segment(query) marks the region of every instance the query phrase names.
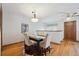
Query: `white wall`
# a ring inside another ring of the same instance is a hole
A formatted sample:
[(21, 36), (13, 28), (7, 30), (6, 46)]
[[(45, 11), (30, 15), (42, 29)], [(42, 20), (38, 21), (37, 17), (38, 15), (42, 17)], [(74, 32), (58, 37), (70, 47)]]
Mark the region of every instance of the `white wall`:
[(2, 19), (3, 23), (3, 45), (9, 44), (17, 42), (23, 41), (23, 37), (21, 33), (21, 23), (24, 23), (25, 22), (24, 19), (21, 14), (7, 11), (6, 12), (5, 7), (3, 7), (3, 21)]
[(64, 21), (58, 21), (57, 24), (58, 24), (57, 29), (59, 30), (63, 30), (60, 32), (52, 32), (51, 35), (52, 35), (51, 40), (52, 38), (51, 42), (60, 43), (61, 43), (62, 40), (63, 42), (64, 36)]

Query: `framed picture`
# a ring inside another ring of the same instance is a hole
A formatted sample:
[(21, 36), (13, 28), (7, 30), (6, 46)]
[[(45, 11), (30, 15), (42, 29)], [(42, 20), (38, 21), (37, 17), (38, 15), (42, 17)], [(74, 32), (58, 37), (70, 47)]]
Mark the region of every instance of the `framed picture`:
[(21, 26), (21, 33), (28, 32), (29, 28), (28, 24), (26, 24), (22, 23)]

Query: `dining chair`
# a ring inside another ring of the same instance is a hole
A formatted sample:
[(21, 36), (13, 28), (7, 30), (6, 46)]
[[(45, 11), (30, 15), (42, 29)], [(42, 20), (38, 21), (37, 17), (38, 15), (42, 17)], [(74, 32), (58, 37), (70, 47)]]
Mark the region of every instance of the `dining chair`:
[(51, 36), (47, 34), (45, 40), (44, 38), (43, 42), (40, 43), (40, 47), (42, 48), (41, 52), (45, 55), (48, 55), (45, 53), (49, 52), (50, 54), (50, 41), (52, 41), (48, 38)]
[(33, 55), (34, 52), (33, 51), (34, 46), (36, 43), (37, 42), (32, 42), (29, 38), (29, 37), (28, 33), (24, 33), (24, 38), (25, 36), (24, 43), (24, 48), (25, 54)]
[(24, 38), (25, 42), (25, 44), (28, 46), (35, 44), (36, 42), (29, 39), (29, 36), (33, 37), (33, 35), (27, 32), (28, 33), (24, 33), (25, 40)]

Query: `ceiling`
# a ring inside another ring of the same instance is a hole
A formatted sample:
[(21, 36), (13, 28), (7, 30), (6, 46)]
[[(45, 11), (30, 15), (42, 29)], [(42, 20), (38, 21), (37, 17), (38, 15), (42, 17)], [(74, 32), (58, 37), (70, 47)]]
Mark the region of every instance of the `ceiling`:
[(57, 19), (61, 19), (62, 17), (66, 17), (64, 16), (59, 12), (70, 12), (70, 13), (74, 12), (78, 12), (79, 14), (79, 4), (77, 3), (68, 3), (70, 4), (66, 3), (25, 3), (27, 4), (23, 3), (19, 3), (13, 4), (14, 3), (10, 4), (12, 3), (9, 4), (8, 2), (7, 4), (3, 4), (3, 8), (4, 7), (6, 11), (15, 13), (19, 13), (23, 14), (28, 17), (30, 17), (28, 18), (32, 17), (32, 11), (35, 10), (36, 10), (37, 14), (37, 17), (41, 19), (45, 19), (51, 17), (49, 18)]

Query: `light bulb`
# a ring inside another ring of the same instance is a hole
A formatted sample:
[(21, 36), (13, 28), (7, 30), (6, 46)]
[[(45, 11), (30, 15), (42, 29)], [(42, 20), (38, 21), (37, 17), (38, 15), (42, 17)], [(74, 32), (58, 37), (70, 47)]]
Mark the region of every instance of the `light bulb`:
[(32, 18), (32, 22), (38, 22), (38, 19), (36, 18)]

